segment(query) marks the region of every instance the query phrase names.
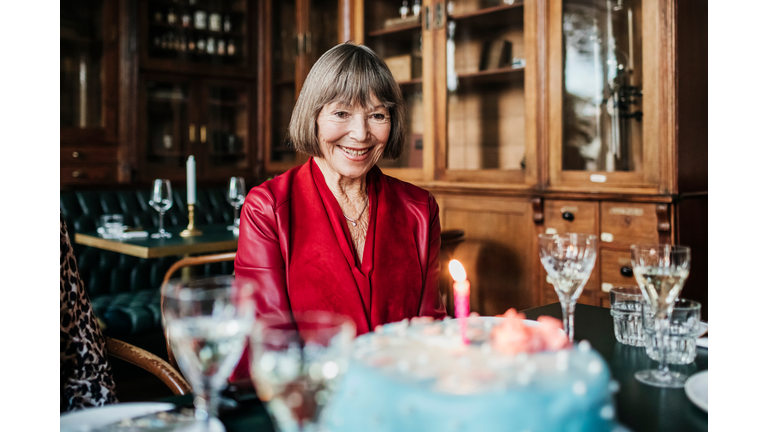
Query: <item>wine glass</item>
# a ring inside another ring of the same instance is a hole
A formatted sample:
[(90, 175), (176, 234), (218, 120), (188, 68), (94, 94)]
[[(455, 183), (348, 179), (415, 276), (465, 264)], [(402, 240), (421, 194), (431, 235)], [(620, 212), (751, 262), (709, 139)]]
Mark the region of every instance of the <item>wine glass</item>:
[(251, 376), (260, 399), (266, 403), (267, 409), (274, 422), (282, 432), (295, 431), (313, 432), (319, 430), (320, 414), (348, 366), (348, 359), (356, 332), (354, 323), (348, 318), (326, 312), (305, 312), (287, 316), (278, 315), (259, 317), (251, 337)]
[(224, 429), (217, 417), (220, 390), (227, 384), (227, 379), (242, 356), (248, 336), (252, 330), (255, 317), (255, 305), (253, 300), (254, 282), (248, 279), (229, 275), (185, 281), (176, 278), (163, 287), (163, 320), (173, 353), (181, 370), (193, 388), (195, 417), (203, 430), (213, 431)]
[(159, 231), (151, 235), (151, 238), (169, 238), (173, 235), (164, 230), (164, 213), (172, 207), (173, 201), (170, 182), (168, 179), (156, 179), (153, 184), (152, 197), (149, 203), (155, 210), (159, 212)]
[(677, 372), (670, 372), (668, 365), (667, 353), (669, 342), (669, 335), (670, 315), (690, 271), (690, 248), (686, 246), (676, 246), (665, 244), (657, 245), (631, 245), (631, 261), (635, 277), (643, 294), (644, 299), (655, 321), (654, 326), (660, 346), (659, 368), (639, 371), (634, 375), (639, 381), (649, 385), (665, 388), (683, 388), (687, 376)]
[(245, 198), (245, 183), (243, 177), (231, 177), (230, 180), (227, 200), (234, 208), (234, 216), (233, 225), (227, 227), (228, 230), (232, 230), (239, 227), (238, 210), (243, 205)]
[(564, 330), (572, 344), (574, 339), (574, 313), (576, 302), (582, 291), (591, 273), (596, 261), (596, 237), (592, 235), (572, 233), (564, 234), (539, 234), (539, 251), (540, 259), (554, 286), (562, 307)]

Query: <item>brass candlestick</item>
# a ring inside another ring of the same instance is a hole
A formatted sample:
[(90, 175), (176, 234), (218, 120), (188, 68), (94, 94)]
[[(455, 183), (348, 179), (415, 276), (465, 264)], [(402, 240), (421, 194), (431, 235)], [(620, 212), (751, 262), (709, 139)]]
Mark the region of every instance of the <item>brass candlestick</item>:
[(182, 237), (189, 237), (202, 235), (202, 231), (195, 227), (194, 218), (194, 212), (195, 204), (188, 204), (189, 216), (189, 222), (188, 227), (179, 234)]

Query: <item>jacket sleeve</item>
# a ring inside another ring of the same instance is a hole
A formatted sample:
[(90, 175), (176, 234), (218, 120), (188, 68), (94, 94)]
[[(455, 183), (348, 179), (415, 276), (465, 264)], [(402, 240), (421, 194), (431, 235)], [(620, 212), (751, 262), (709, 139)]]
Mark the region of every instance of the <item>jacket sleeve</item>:
[(278, 235), (278, 225), (277, 208), (274, 198), (267, 188), (258, 187), (251, 190), (246, 199), (241, 215), (238, 248), (235, 260), (235, 271), (236, 277), (245, 277), (253, 280), (256, 285), (255, 296), (257, 316), (265, 314), (289, 314), (291, 309), (287, 292), (286, 267), (281, 248), (281, 242)]
[(429, 215), (429, 240), (427, 264), (427, 269), (419, 313), (420, 316), (431, 316), (437, 319), (445, 318), (446, 314), (446, 310), (441, 297), (438, 284), (441, 266), (439, 257), (441, 244), (441, 229), (439, 217), (439, 210), (434, 197), (430, 194), (428, 199)]

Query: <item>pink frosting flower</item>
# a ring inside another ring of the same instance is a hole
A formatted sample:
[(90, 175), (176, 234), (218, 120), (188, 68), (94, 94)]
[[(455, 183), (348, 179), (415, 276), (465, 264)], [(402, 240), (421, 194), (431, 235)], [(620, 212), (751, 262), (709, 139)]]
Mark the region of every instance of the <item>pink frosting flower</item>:
[(570, 345), (567, 337), (562, 330), (562, 323), (557, 319), (545, 316), (539, 317), (540, 326), (528, 326), (524, 324), (525, 315), (517, 312), (514, 308), (510, 308), (504, 315), (505, 320), (493, 329), (491, 335), (494, 348), (506, 354), (533, 353), (548, 350), (558, 350), (566, 348)]

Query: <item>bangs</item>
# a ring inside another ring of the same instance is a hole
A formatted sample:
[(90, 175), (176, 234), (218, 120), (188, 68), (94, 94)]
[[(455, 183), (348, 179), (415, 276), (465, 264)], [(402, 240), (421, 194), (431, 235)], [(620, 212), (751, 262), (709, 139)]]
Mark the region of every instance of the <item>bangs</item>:
[[(330, 87), (318, 104), (315, 108), (319, 111), (323, 106), (329, 103), (338, 103), (349, 107), (358, 105), (365, 108), (372, 107), (371, 92), (388, 109), (394, 107), (398, 99), (397, 95), (393, 94), (392, 77), (388, 80), (383, 76), (382, 71), (391, 75), (388, 69), (383, 69), (370, 56), (366, 56), (359, 50), (348, 52), (348, 63), (340, 62), (333, 72), (334, 79), (330, 80)], [(399, 90), (399, 86), (393, 88)]]

